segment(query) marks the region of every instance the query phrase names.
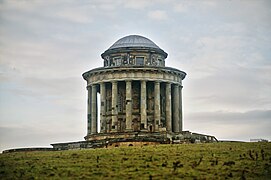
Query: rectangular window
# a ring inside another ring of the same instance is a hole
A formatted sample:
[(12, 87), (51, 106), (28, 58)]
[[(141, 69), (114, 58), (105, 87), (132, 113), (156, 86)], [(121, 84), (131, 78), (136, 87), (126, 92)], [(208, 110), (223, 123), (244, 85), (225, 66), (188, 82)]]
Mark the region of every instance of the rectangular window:
[(121, 64), (121, 58), (119, 57), (115, 57), (114, 59), (113, 57), (114, 65), (115, 66), (120, 66)]
[(127, 64), (128, 63), (127, 59), (127, 55), (125, 55), (123, 59), (123, 64)]
[(144, 64), (144, 57), (136, 57), (136, 65), (143, 66)]
[(158, 58), (157, 64), (158, 66), (162, 66), (162, 59)]

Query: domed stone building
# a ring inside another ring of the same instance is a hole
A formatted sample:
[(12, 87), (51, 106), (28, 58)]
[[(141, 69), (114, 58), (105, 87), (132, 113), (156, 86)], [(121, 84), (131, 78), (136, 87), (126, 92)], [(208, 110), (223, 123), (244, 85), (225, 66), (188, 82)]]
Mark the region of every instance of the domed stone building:
[(167, 57), (167, 53), (149, 39), (138, 35), (130, 35), (117, 40), (111, 47), (101, 54), (103, 61), (104, 67), (96, 68), (84, 73), (83, 77), (87, 82), (88, 99), (87, 116), (87, 134), (84, 141), (59, 143), (51, 144), (54, 148), (28, 148), (12, 149), (4, 151), (4, 153), (22, 151), (49, 151), (88, 148), (96, 148), (126, 146), (172, 143), (217, 142), (217, 139), (213, 136), (183, 131), (182, 96), (182, 82), (186, 76), (186, 73), (180, 70), (165, 66), (165, 62)]
[[(185, 77), (186, 73), (177, 69), (164, 66), (167, 57), (167, 53), (157, 46), (154, 42), (144, 37), (136, 35), (130, 35), (120, 39), (115, 43), (101, 55), (104, 62), (104, 67), (93, 69), (83, 74), (83, 78), (87, 81), (88, 97), (88, 133), (85, 139), (88, 140), (98, 133), (102, 134), (106, 133), (125, 132), (182, 132), (182, 81)], [(98, 114), (100, 117), (100, 130), (97, 129), (98, 122)], [(100, 103), (97, 105), (97, 94), (100, 93)], [(97, 111), (97, 106), (100, 106), (100, 115)]]
[(103, 61), (103, 67), (93, 69), (84, 73), (83, 76), (87, 83), (88, 98), (87, 115), (87, 134), (84, 141), (52, 144), (54, 149), (59, 150), (82, 148), (112, 147), (155, 144), (168, 143), (201, 142), (213, 142), (217, 141), (214, 136), (192, 133), (188, 131), (183, 131), (182, 96), (182, 82), (186, 76), (186, 73), (175, 68), (165, 66), (165, 62), (168, 54), (148, 38), (137, 35), (130, 35), (117, 40), (111, 47), (101, 54)]

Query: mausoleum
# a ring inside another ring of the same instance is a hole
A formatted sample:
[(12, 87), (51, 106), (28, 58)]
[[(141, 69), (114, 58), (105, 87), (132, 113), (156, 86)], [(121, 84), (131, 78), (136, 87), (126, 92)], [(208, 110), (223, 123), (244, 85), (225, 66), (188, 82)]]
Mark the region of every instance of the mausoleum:
[[(167, 57), (167, 53), (149, 39), (138, 35), (131, 35), (122, 38), (115, 42), (111, 47), (101, 54), (103, 61), (104, 67), (93, 69), (83, 74), (83, 78), (87, 81), (88, 99), (88, 132), (85, 138), (87, 140), (98, 133), (135, 132), (182, 132), (182, 82), (187, 73), (177, 69), (165, 66), (165, 62)], [(98, 119), (100, 115), (100, 129), (97, 129)], [(97, 103), (97, 94), (100, 94), (100, 104)], [(97, 110), (100, 105), (100, 114)]]
[(183, 131), (182, 91), (183, 87), (182, 82), (186, 76), (185, 72), (165, 65), (168, 54), (151, 40), (145, 37), (137, 35), (129, 35), (118, 40), (110, 47), (101, 54), (103, 67), (96, 68), (83, 73), (83, 77), (87, 85), (87, 133), (85, 137), (85, 141), (65, 143), (52, 144), (53, 148), (58, 150), (80, 148), (116, 147), (125, 146), (143, 145), (168, 143), (211, 142), (217, 142), (216, 138), (212, 136)]
[(113, 147), (156, 144), (183, 143), (206, 142), (217, 142), (217, 139), (213, 136), (183, 131), (182, 91), (183, 87), (182, 82), (186, 76), (185, 72), (175, 68), (165, 66), (166, 63), (167, 53), (148, 38), (137, 35), (129, 35), (118, 40), (101, 55), (103, 63), (103, 67), (92, 69), (82, 74), (87, 83), (87, 135), (84, 137), (85, 141), (57, 143), (51, 144), (54, 148), (34, 148), (12, 149), (3, 152), (62, 150), (72, 149)]

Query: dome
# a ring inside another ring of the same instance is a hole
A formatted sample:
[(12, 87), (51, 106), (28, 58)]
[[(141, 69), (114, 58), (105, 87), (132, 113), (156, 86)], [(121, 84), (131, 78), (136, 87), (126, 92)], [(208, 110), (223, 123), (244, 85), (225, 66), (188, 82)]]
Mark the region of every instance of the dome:
[[(157, 46), (154, 42), (147, 38), (139, 35), (128, 35), (116, 41), (111, 47), (101, 54), (101, 56), (104, 60), (108, 60), (108, 58), (114, 58), (117, 56), (123, 56), (119, 53), (129, 53), (127, 54), (133, 53), (130, 55), (142, 55), (148, 53), (149, 55), (160, 56), (162, 57), (159, 59), (163, 59), (167, 58), (167, 53)], [(158, 57), (153, 57), (156, 58)]]
[(110, 50), (118, 48), (136, 47), (152, 48), (159, 49), (160, 49), (156, 44), (149, 39), (145, 37), (137, 35), (130, 35), (122, 38), (115, 42), (108, 50)]

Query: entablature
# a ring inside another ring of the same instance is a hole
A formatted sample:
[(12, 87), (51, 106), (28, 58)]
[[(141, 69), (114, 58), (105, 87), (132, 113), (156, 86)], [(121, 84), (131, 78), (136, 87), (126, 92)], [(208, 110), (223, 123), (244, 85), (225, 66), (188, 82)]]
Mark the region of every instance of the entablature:
[(83, 75), (84, 79), (89, 83), (87, 84), (94, 84), (104, 82), (118, 81), (137, 80), (156, 81), (167, 82), (176, 83), (182, 85), (182, 80), (186, 77), (186, 73), (177, 69), (168, 67), (159, 68), (155, 67), (146, 67), (148, 68), (137, 67), (131, 68), (133, 67), (127, 67), (125, 68), (97, 68), (84, 73)]

